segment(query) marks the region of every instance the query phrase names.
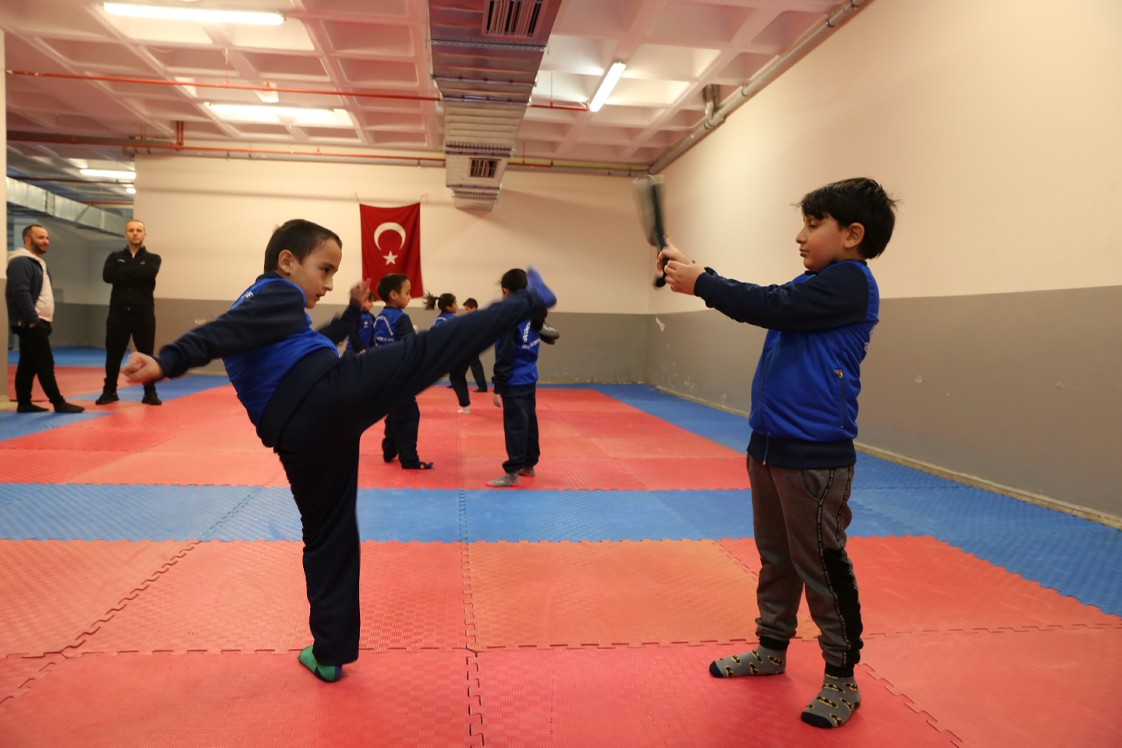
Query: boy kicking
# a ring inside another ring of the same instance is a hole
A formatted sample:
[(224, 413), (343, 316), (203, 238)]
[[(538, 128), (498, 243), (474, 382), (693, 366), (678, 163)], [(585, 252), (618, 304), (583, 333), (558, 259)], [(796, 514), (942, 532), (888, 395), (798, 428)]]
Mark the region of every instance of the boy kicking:
[(313, 644), (302, 651), (298, 660), (322, 681), (338, 681), (344, 665), (357, 659), (360, 627), (359, 604), (360, 541), (356, 515), (359, 449), (362, 433), (386, 415), (396, 402), (419, 393), (461, 362), (479, 353), (520, 320), (553, 306), (557, 299), (532, 269), (528, 288), (482, 310), (393, 345), (339, 356), (336, 347), (354, 327), (370, 288), (367, 280), (353, 286), (347, 311), (317, 332), (307, 312), (331, 289), (342, 259), (341, 239), (332, 231), (305, 220), (290, 220), (274, 232), (265, 250), (264, 272), (222, 316), (187, 333), (152, 356), (134, 353), (123, 371), (131, 382), (144, 383), (181, 374), (222, 357), (231, 381), (263, 443), (279, 454), (302, 520), (303, 556)]

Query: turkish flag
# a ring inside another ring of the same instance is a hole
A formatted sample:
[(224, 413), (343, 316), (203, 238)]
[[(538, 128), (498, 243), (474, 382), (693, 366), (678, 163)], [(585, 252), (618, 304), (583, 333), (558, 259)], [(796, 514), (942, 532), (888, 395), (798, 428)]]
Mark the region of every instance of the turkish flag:
[(420, 219), (420, 203), (400, 207), (388, 208), (360, 205), (360, 215), (362, 246), (362, 267), (363, 277), (370, 280), (372, 290), (377, 288), (379, 281), (388, 274), (401, 273), (410, 279), (412, 297), (424, 296), (421, 268)]

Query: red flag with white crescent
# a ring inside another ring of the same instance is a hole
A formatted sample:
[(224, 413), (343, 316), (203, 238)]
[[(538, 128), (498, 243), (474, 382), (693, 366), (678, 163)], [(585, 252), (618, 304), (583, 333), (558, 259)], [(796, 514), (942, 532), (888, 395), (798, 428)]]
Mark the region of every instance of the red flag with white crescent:
[(420, 203), (399, 207), (385, 208), (360, 204), (360, 217), (362, 244), (362, 276), (370, 280), (372, 289), (376, 289), (379, 281), (388, 274), (399, 273), (406, 275), (411, 282), (411, 295), (416, 298), (424, 295), (421, 266), (420, 223)]

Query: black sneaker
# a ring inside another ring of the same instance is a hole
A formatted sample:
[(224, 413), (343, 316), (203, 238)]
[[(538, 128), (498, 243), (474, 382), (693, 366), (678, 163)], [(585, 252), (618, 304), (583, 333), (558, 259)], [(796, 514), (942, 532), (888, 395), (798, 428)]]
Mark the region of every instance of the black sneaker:
[(150, 393), (145, 393), (141, 401), (144, 404), (156, 406), (162, 405), (162, 401), (155, 392)]
[(63, 401), (58, 403), (54, 404), (54, 411), (57, 413), (64, 413), (75, 414), (84, 412), (85, 408), (82, 406)]
[(32, 403), (21, 403), (17, 405), (16, 413), (37, 413), (48, 412), (48, 408), (35, 405)]
[(95, 404), (100, 406), (118, 402), (119, 398), (116, 392), (103, 392), (99, 398), (95, 402)]

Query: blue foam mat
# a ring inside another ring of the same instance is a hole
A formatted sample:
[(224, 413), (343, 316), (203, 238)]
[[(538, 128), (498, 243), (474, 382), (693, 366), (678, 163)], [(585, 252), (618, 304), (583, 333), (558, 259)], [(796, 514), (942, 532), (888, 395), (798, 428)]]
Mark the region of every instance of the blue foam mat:
[(462, 538), (461, 521), (461, 492), (457, 489), (426, 489), (420, 490), (398, 489), (360, 489), (358, 499), (358, 516), (361, 538), (365, 541), (381, 541), (457, 542)]
[(6, 410), (0, 412), (0, 442), (50, 430), (93, 418), (101, 417), (105, 413), (100, 413), (89, 410), (83, 413), (73, 414), (57, 414), (53, 412), (24, 414)]
[(8, 500), (0, 506), (0, 537), (7, 539), (117, 540), (184, 540), (204, 538), (210, 529), (261, 488), (240, 486), (177, 486), (54, 484), (0, 484), (0, 489)]
[(1004, 569), (1098, 608), (1109, 614), (1122, 616), (1122, 531), (1089, 522), (1089, 527), (1075, 533), (1056, 530), (1022, 530), (1010, 533), (961, 531), (945, 534), (941, 539)]

